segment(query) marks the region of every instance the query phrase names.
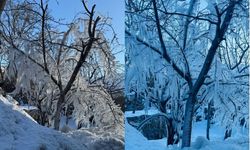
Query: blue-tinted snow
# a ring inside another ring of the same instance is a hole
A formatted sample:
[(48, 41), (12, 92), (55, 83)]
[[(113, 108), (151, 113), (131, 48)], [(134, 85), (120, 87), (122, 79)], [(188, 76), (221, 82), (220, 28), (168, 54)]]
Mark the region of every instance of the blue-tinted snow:
[[(217, 125), (212, 125), (210, 132), (210, 137), (211, 141), (209, 141), (205, 138), (206, 134), (206, 122), (204, 121), (202, 122), (194, 123), (193, 125), (192, 140), (191, 148), (186, 148), (183, 150), (248, 150), (249, 148), (249, 140), (247, 131), (242, 130), (239, 128), (233, 130), (232, 137), (224, 141), (223, 138), (225, 130), (221, 127)], [(158, 140), (147, 140), (140, 132), (130, 125), (129, 125), (127, 121), (125, 121), (125, 150), (181, 150), (180, 145), (168, 146), (167, 148), (166, 141), (167, 143), (166, 138)], [(134, 115), (132, 112), (125, 112), (125, 116), (128, 117), (144, 115), (146, 113), (143, 111), (136, 111)], [(154, 114), (158, 112), (155, 110), (148, 110), (149, 114)]]

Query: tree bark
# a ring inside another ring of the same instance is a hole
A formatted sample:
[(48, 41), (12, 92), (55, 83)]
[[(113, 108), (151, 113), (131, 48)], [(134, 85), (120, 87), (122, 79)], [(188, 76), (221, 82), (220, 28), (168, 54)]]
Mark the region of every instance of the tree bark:
[(58, 99), (56, 110), (54, 117), (54, 128), (55, 130), (59, 130), (60, 128), (60, 119), (61, 115), (62, 105), (65, 100), (65, 95), (64, 94), (60, 94), (59, 101)]
[(209, 133), (210, 129), (211, 116), (212, 118), (211, 113), (211, 106), (212, 102), (210, 101), (208, 105), (207, 116), (207, 123), (206, 136), (207, 139), (210, 140), (210, 133), (209, 135), (210, 131)]
[(0, 18), (3, 11), (7, 0), (1, 0), (0, 3)]
[(167, 125), (168, 131), (168, 135), (167, 140), (168, 138), (167, 143), (167, 145), (170, 145), (177, 144), (176, 140), (177, 142), (178, 140), (179, 139), (175, 140), (174, 137), (176, 133), (177, 135), (173, 122), (175, 121), (173, 119), (169, 119), (169, 124), (167, 124), (168, 126)]
[(225, 140), (230, 137), (231, 137), (232, 130), (231, 129), (227, 129), (224, 136), (224, 140)]
[(194, 109), (196, 98), (197, 97), (191, 94), (190, 95), (186, 103), (185, 112), (184, 123), (183, 127), (182, 144), (182, 148), (185, 147), (190, 147), (191, 139), (192, 124), (192, 120), (194, 112)]
[(213, 39), (211, 47), (210, 47), (207, 55), (201, 70), (197, 79), (193, 87), (190, 88), (190, 94), (191, 94), (187, 101), (186, 106), (184, 122), (183, 134), (182, 139), (182, 148), (186, 147), (190, 147), (191, 140), (192, 124), (192, 119), (194, 111), (194, 106), (196, 102), (196, 96), (202, 85), (203, 85), (208, 72), (209, 71), (216, 52), (216, 51), (220, 44), (227, 30), (229, 25), (232, 18), (235, 5), (241, 1), (241, 0), (237, 1), (230, 1), (229, 5), (226, 12), (223, 22), (221, 22), (221, 16), (220, 12), (217, 12), (218, 17), (218, 21), (217, 25), (215, 38)]
[(41, 112), (41, 125), (44, 126), (46, 125), (47, 121), (47, 117), (46, 112)]

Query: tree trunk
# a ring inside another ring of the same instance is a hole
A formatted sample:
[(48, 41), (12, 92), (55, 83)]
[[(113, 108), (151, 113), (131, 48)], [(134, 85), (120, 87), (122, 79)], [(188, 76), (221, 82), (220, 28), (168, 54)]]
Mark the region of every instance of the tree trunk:
[(224, 136), (224, 140), (225, 140), (230, 137), (231, 137), (232, 131), (231, 129), (227, 129)]
[(209, 131), (210, 127), (211, 117), (211, 100), (208, 104), (207, 117), (207, 123), (206, 136), (207, 139), (210, 140), (209, 133), (210, 129)]
[(168, 135), (167, 140), (168, 138), (167, 145), (171, 145), (175, 144), (175, 139), (174, 138), (175, 132), (173, 124), (173, 119), (169, 119), (168, 130)]
[(1, 0), (0, 3), (0, 16), (1, 18), (2, 11), (3, 11), (7, 0)]
[(168, 100), (163, 100), (165, 101), (160, 101), (160, 110), (161, 112), (166, 114), (167, 113), (166, 109), (166, 105)]
[(184, 123), (183, 127), (182, 144), (182, 148), (185, 147), (190, 147), (191, 139), (192, 123), (192, 119), (194, 111), (194, 107), (196, 99), (196, 96), (193, 96), (191, 93), (186, 103), (185, 112)]
[(133, 109), (132, 113), (134, 114), (137, 107), (137, 99), (138, 101), (137, 97), (137, 93), (135, 93), (135, 99), (133, 101)]
[(69, 116), (66, 116), (66, 125), (68, 125), (69, 120)]
[(42, 112), (41, 110), (41, 118), (40, 122), (41, 120), (41, 125), (43, 126), (47, 125), (46, 124), (47, 119), (46, 112)]
[(60, 120), (62, 107), (62, 103), (63, 103), (65, 99), (65, 95), (64, 94), (60, 94), (59, 101), (58, 99), (56, 110), (54, 117), (54, 128), (55, 130), (59, 130), (60, 128)]

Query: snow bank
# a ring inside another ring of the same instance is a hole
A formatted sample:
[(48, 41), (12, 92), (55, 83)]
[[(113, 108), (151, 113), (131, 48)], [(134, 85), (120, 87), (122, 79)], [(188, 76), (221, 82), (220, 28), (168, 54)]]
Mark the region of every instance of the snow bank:
[(218, 141), (209, 141), (204, 137), (197, 137), (195, 142), (192, 144), (192, 148), (187, 149), (190, 150), (217, 150), (215, 149), (222, 150), (248, 150), (249, 148), (249, 142), (247, 138), (234, 140)]
[(62, 133), (46, 127), (41, 126), (34, 121), (27, 113), (16, 105), (11, 103), (4, 97), (0, 94), (0, 149), (7, 150), (86, 150), (84, 149), (93, 150), (97, 150), (101, 149), (104, 150), (108, 150), (112, 149), (117, 150), (124, 149), (124, 145), (123, 136), (111, 133), (109, 130), (99, 129), (84, 129), (72, 131), (68, 131), (67, 133)]
[(61, 134), (61, 133), (45, 127), (39, 125), (26, 113), (17, 106), (10, 103), (7, 99), (0, 95), (0, 143), (1, 149), (7, 150), (11, 149), (18, 150), (41, 150), (39, 149), (50, 150), (61, 149), (84, 150), (85, 148), (81, 145), (77, 144), (71, 139), (65, 135)]
[[(94, 132), (90, 130), (92, 129), (82, 129), (74, 131), (68, 133), (69, 136), (77, 142), (80, 143), (85, 143), (88, 150), (120, 150), (124, 149), (124, 144), (123, 137), (121, 138), (119, 138), (111, 133), (109, 133), (103, 130), (103, 131), (97, 131), (100, 130), (101, 129), (97, 129), (96, 128), (97, 132)], [(87, 141), (89, 142), (86, 142)]]
[(150, 140), (150, 141), (145, 138), (140, 132), (130, 125), (129, 124), (126, 120), (125, 123), (125, 149), (128, 150), (166, 150), (166, 139), (156, 140)]
[[(212, 126), (210, 134), (210, 138), (213, 140), (209, 141), (204, 137), (206, 134), (206, 122), (202, 122), (194, 123), (192, 135), (192, 141), (191, 148), (187, 148), (181, 149), (181, 145), (169, 145), (167, 148), (167, 142), (166, 138), (158, 140), (148, 140), (136, 129), (129, 124), (126, 119), (125, 124), (125, 149), (128, 150), (141, 150), (139, 149), (148, 150), (248, 150), (249, 148), (249, 140), (248, 136), (245, 136), (239, 133), (238, 135), (231, 138), (226, 139), (228, 140), (223, 140), (224, 131), (222, 127), (216, 126)], [(125, 112), (126, 117), (135, 116), (139, 116), (143, 114), (143, 111), (139, 111), (134, 114), (131, 114), (131, 112)]]

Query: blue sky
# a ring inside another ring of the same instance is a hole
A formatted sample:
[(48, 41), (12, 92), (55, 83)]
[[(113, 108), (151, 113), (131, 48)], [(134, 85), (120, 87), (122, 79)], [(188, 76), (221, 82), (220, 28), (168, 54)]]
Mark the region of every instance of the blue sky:
[[(108, 17), (112, 18), (112, 24), (115, 31), (119, 39), (119, 44), (120, 42), (123, 46), (119, 47), (116, 51), (118, 51), (123, 50), (123, 52), (116, 55), (118, 61), (119, 60), (124, 65), (124, 18), (125, 5), (124, 0), (88, 0), (88, 6), (90, 7), (94, 4), (96, 4), (96, 12)], [(70, 0), (72, 1), (66, 0), (50, 0), (49, 7), (50, 10), (54, 17), (59, 18), (65, 19), (67, 21), (71, 21), (77, 13), (83, 10), (83, 6), (81, 0)]]

